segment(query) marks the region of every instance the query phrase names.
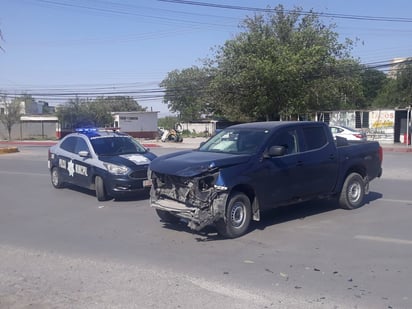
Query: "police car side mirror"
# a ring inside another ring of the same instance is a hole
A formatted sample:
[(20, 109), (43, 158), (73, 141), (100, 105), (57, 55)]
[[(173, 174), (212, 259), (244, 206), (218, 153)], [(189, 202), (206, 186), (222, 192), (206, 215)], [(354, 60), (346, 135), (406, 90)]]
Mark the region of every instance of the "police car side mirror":
[(85, 157), (85, 158), (89, 157), (89, 152), (87, 151), (81, 151), (77, 154), (81, 157)]

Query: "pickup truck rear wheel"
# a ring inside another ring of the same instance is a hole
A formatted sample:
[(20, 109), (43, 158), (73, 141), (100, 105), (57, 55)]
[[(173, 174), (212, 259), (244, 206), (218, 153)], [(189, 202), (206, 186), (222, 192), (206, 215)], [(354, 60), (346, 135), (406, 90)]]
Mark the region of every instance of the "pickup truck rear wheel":
[(363, 179), (361, 175), (357, 173), (351, 173), (346, 178), (340, 194), (339, 200), (339, 204), (341, 208), (348, 209), (354, 209), (359, 207), (362, 205), (365, 193), (365, 184)]
[(225, 220), (222, 219), (216, 222), (216, 228), (219, 234), (225, 237), (232, 238), (239, 237), (246, 233), (249, 227), (251, 220), (251, 203), (248, 197), (243, 193), (237, 192), (232, 195), (229, 199), (227, 206), (226, 212), (226, 216)]

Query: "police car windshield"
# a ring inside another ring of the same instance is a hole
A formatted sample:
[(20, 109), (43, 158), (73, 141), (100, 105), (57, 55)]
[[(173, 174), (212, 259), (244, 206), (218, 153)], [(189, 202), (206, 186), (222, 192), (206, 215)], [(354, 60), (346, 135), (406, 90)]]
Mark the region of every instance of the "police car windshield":
[(90, 140), (94, 150), (97, 155), (103, 155), (107, 156), (127, 154), (138, 153), (142, 153), (146, 152), (146, 149), (136, 141), (129, 137), (111, 136), (106, 137), (96, 137), (90, 138)]

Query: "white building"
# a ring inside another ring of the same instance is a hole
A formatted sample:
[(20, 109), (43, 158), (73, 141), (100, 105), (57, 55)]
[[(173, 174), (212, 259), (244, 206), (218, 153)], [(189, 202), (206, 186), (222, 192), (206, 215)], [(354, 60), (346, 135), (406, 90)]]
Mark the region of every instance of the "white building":
[(118, 128), (122, 131), (134, 137), (141, 138), (148, 138), (153, 139), (157, 137), (158, 133), (158, 112), (152, 112), (140, 111), (138, 112), (113, 112), (112, 115), (114, 119), (114, 127)]

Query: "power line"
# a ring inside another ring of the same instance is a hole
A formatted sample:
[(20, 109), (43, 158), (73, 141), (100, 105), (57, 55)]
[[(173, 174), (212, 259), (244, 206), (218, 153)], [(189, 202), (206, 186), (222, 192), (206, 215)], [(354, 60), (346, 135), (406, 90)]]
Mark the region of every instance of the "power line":
[[(412, 22), (412, 18), (394, 17), (383, 17), (360, 15), (345, 14), (329, 13), (324, 13), (312, 11), (301, 11), (300, 13), (304, 15), (308, 15), (314, 13), (320, 16), (333, 18), (358, 20), (373, 21), (399, 22), (405, 22), (410, 23)], [(250, 7), (230, 5), (211, 3), (207, 2), (189, 1), (183, 0), (157, 0), (160, 2), (164, 2), (171, 3), (188, 5), (197, 6), (210, 7), (224, 9), (237, 10), (259, 12), (272, 12), (276, 9), (266, 8)], [(289, 13), (293, 11), (285, 9), (282, 11)]]

